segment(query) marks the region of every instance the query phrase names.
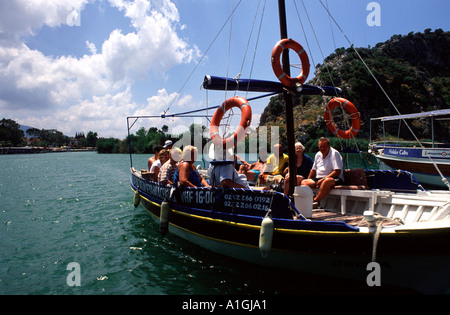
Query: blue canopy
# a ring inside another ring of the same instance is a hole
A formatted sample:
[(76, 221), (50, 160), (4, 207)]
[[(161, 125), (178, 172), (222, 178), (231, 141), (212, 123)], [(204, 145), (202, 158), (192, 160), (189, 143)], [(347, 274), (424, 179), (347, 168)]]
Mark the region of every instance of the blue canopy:
[(373, 118), (370, 119), (372, 120), (377, 120), (386, 121), (404, 119), (413, 119), (427, 117), (443, 116), (450, 115), (450, 109), (444, 109), (440, 110), (436, 110), (432, 111), (424, 112), (409, 114), (400, 115), (388, 116)]
[[(203, 86), (205, 89), (214, 90), (234, 90), (254, 92), (269, 92), (282, 93), (284, 87), (283, 83), (270, 81), (250, 79), (235, 79), (206, 75), (204, 79)], [(298, 88), (294, 88), (293, 91), (296, 95), (317, 95), (336, 96), (342, 94), (342, 89), (329, 86), (320, 86), (322, 87), (304, 84)]]

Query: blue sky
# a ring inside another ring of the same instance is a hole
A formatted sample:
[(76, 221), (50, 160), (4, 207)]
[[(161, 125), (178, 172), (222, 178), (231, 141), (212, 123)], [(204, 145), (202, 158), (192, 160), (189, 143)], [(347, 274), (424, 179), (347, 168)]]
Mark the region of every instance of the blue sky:
[[(242, 76), (268, 80), (276, 80), (271, 68), (270, 55), (272, 48), (279, 39), (277, 0), (242, 0), (233, 16), (231, 31), (229, 22), (208, 51), (206, 51), (239, 0), (51, 0), (44, 1), (26, 0), (0, 0), (0, 112), (2, 117), (13, 119), (21, 124), (48, 129), (57, 129), (72, 137), (77, 132), (96, 131), (99, 136), (124, 138), (126, 134), (126, 117), (132, 115), (158, 115), (167, 109), (195, 67), (199, 65), (170, 109), (170, 113), (217, 105), (234, 94), (221, 92), (199, 90), (205, 74), (233, 77), (242, 72)], [(368, 26), (367, 17), (373, 11), (366, 8), (371, 1), (359, 0), (322, 0), (355, 47), (367, 47), (388, 39), (393, 35), (439, 28), (449, 32), (450, 1), (446, 0), (388, 0), (377, 1), (380, 9), (380, 26)], [(338, 47), (350, 47), (342, 34), (329, 19), (319, 0), (294, 0), (286, 0), (288, 15), (288, 35), (307, 48), (311, 63), (318, 64)], [(179, 133), (193, 122), (207, 123), (197, 119), (156, 119), (139, 124), (146, 127), (168, 125), (170, 132)], [(254, 116), (252, 125), (257, 127), (259, 116), (269, 99), (251, 102)], [(242, 71), (241, 67), (250, 34), (251, 38)], [(297, 12), (296, 6), (307, 35), (305, 40)], [(313, 31), (304, 10), (303, 2), (311, 20)], [(258, 29), (260, 33), (258, 48), (255, 52)], [(249, 33), (256, 15), (255, 31)], [(241, 93), (242, 97), (252, 97), (257, 95)], [(264, 7), (263, 24), (259, 27)], [(311, 69), (309, 79), (313, 78), (314, 69)], [(315, 32), (320, 46), (316, 43)]]

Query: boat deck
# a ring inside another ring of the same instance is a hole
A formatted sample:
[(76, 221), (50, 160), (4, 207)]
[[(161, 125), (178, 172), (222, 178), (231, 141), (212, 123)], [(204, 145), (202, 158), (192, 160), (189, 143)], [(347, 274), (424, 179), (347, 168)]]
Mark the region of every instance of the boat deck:
[[(368, 227), (368, 224), (363, 215), (349, 213), (345, 214), (341, 214), (340, 212), (329, 210), (321, 209), (313, 210), (313, 215), (311, 220), (324, 221), (342, 221), (351, 226), (360, 227)], [(393, 226), (398, 225), (396, 222), (388, 221), (383, 222), (383, 226), (388, 226), (392, 225)]]

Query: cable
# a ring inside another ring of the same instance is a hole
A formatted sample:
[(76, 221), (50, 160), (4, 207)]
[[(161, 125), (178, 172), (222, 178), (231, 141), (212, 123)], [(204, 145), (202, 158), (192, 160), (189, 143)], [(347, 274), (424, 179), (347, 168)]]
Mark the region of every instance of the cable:
[(191, 72), (174, 98), (170, 103), (168, 107), (164, 112), (164, 115), (169, 111), (171, 107), (179, 96), (194, 73), (204, 59), (206, 55), (209, 51), (231, 18), (234, 12), (239, 6), (241, 4), (242, 0), (240, 0), (230, 15), (226, 20), (211, 43), (194, 68)]

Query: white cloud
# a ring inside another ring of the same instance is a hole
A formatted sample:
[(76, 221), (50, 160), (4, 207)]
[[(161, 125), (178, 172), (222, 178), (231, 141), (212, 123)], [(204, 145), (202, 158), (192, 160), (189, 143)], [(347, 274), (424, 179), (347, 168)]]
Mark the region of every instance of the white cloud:
[(52, 27), (58, 26), (62, 24), (66, 24), (69, 16), (75, 12), (80, 12), (89, 0), (10, 0), (6, 1), (2, 1), (2, 10), (0, 10), (0, 40), (17, 41), (21, 35), (29, 35), (44, 25)]
[(92, 54), (94, 55), (97, 54), (97, 50), (95, 44), (88, 41), (86, 41), (86, 46), (91, 53)]
[[(199, 104), (193, 104), (191, 95), (186, 95), (177, 98), (177, 93), (173, 93), (169, 94), (165, 88), (158, 90), (157, 95), (147, 98), (147, 103), (145, 107), (142, 107), (136, 110), (133, 115), (138, 116), (148, 116), (146, 115), (158, 116), (163, 115), (165, 110), (170, 106), (174, 107), (178, 111), (188, 111), (188, 110)], [(138, 124), (134, 129), (136, 130), (143, 126), (144, 128), (155, 127), (160, 128), (164, 125), (169, 126), (169, 133), (178, 134), (185, 132), (194, 121), (190, 119), (178, 117), (167, 117), (165, 118), (152, 118)], [(175, 111), (170, 111), (169, 115), (173, 113)], [(199, 121), (197, 123), (201, 124), (203, 122)]]
[(64, 109), (60, 109), (44, 117), (36, 117), (30, 116), (26, 117), (27, 124), (33, 126), (51, 126), (56, 129), (63, 130), (69, 135), (75, 135), (76, 132), (86, 131), (93, 131), (98, 133), (100, 137), (111, 137), (124, 138), (126, 131), (126, 118), (134, 109), (136, 105), (133, 103), (131, 94), (129, 89), (114, 95), (108, 94), (100, 96), (95, 96), (90, 100), (85, 100), (80, 103)]
[(110, 0), (110, 3), (115, 6), (120, 10), (125, 11), (125, 15), (131, 19), (132, 23), (137, 32), (122, 34), (121, 30), (116, 30), (111, 33), (109, 39), (103, 44), (102, 49), (106, 64), (111, 71), (112, 78), (116, 80), (120, 78), (129, 77), (145, 78), (150, 71), (157, 73), (163, 73), (177, 64), (186, 63), (190, 62), (199, 55), (198, 50), (195, 46), (191, 47), (176, 33), (177, 25), (179, 18), (178, 12), (175, 6), (169, 1), (152, 1), (152, 4), (157, 3), (153, 9), (149, 0), (137, 0), (133, 2), (118, 0)]
[(28, 108), (32, 110), (39, 110), (45, 108), (62, 106), (80, 101), (90, 96), (103, 94), (110, 90), (114, 82), (104, 79), (106, 73), (104, 63), (98, 55), (86, 56), (79, 59), (72, 57), (64, 57), (54, 58), (45, 56), (39, 51), (30, 49), (23, 44), (21, 46), (12, 48), (0, 47), (0, 98), (16, 108)]
[[(198, 49), (181, 38), (177, 32), (182, 28), (179, 24), (179, 14), (175, 5), (169, 0), (137, 0), (133, 1), (109, 0), (110, 5), (115, 7), (131, 20), (134, 31), (126, 33), (119, 29), (113, 30), (100, 47), (86, 39), (85, 44), (89, 53), (81, 57), (71, 56), (47, 56), (41, 51), (30, 49), (22, 40), (23, 36), (38, 32), (42, 26), (57, 27), (67, 23), (68, 15), (74, 11), (81, 12), (88, 0), (7, 0), (0, 13), (0, 109), (5, 117), (15, 119), (20, 123), (40, 128), (55, 128), (71, 136), (76, 132), (91, 130), (98, 132), (100, 136), (118, 135), (114, 129), (119, 128), (122, 137), (126, 116), (134, 113), (151, 114), (159, 113), (166, 108), (174, 94), (170, 94), (165, 90), (158, 91), (157, 95), (148, 98), (148, 104), (136, 105), (133, 100), (132, 87), (135, 82), (155, 75), (165, 78), (166, 72), (176, 65), (190, 62), (199, 55)], [(184, 96), (176, 102), (186, 106), (190, 101), (189, 96)]]

